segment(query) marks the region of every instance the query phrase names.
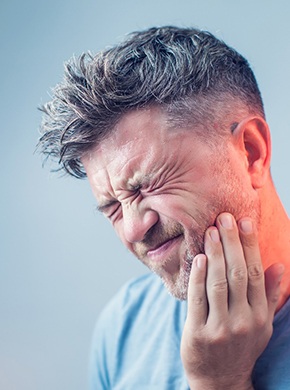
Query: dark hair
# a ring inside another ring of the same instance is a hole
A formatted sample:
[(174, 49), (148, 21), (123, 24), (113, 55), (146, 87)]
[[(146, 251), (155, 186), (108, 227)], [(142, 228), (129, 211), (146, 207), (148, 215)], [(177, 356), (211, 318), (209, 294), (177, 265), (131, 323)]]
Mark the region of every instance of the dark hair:
[[(138, 109), (152, 105), (159, 105), (174, 118), (187, 118), (186, 120), (208, 115), (215, 103), (229, 97), (239, 101), (252, 113), (264, 116), (263, 105), (255, 77), (246, 59), (234, 50), (208, 32), (195, 29), (166, 26), (159, 28), (151, 28), (145, 31), (132, 33), (124, 42), (94, 56), (89, 53), (84, 53), (77, 59), (73, 58), (65, 66), (64, 81), (54, 88), (52, 100), (40, 108), (44, 112), (41, 127), (42, 134), (38, 146), (44, 155), (57, 158), (60, 164), (60, 168), (79, 178), (86, 176), (81, 160), (82, 155), (107, 136), (123, 114), (133, 109)], [(198, 115), (198, 109), (193, 111), (192, 107), (203, 107)]]

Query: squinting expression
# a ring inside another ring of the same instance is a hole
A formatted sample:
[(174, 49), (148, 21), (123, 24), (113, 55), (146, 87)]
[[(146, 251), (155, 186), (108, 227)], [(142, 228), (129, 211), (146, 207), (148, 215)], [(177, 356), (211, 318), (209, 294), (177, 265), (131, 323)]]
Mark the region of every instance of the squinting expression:
[(203, 251), (203, 239), (206, 228), (214, 224), (217, 214), (227, 210), (239, 218), (244, 212), (252, 212), (257, 205), (249, 195), (250, 183), (240, 162), (233, 144), (215, 149), (195, 134), (193, 128), (177, 129), (169, 128), (165, 115), (157, 107), (125, 114), (107, 138), (93, 150), (85, 155), (82, 160), (91, 186), (101, 211), (111, 222), (125, 246), (163, 280), (170, 293), (179, 299), (186, 299), (189, 275), (193, 256)]

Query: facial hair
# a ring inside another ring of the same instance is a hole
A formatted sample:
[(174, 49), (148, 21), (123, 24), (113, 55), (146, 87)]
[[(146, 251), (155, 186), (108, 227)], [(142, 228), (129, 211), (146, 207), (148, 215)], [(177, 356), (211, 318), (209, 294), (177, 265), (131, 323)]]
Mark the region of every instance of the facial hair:
[[(169, 293), (179, 300), (186, 300), (192, 264), (194, 257), (200, 253), (204, 253), (204, 234), (208, 227), (214, 225), (218, 215), (223, 212), (228, 212), (232, 214), (236, 220), (246, 216), (251, 217), (259, 230), (260, 218), (260, 203), (257, 196), (244, 190), (244, 182), (232, 171), (227, 166), (219, 176), (222, 177), (221, 183), (215, 190), (211, 197), (208, 197), (206, 203), (200, 203), (199, 207), (192, 218), (194, 222), (191, 227), (185, 227), (178, 222), (172, 221), (163, 224), (159, 222), (148, 231), (143, 241), (135, 244), (133, 249), (136, 256), (153, 272), (159, 275)], [(165, 271), (166, 264), (174, 260), (169, 257), (165, 260), (163, 267), (150, 262), (146, 256), (148, 249), (153, 248), (177, 236), (182, 234), (185, 246), (184, 252), (182, 256), (179, 260), (179, 273), (172, 275)]]
[[(204, 215), (199, 215), (198, 221), (195, 225), (198, 227), (192, 230), (191, 228), (189, 233), (179, 222), (171, 221), (163, 225), (160, 221), (148, 231), (143, 241), (135, 244), (133, 249), (135, 254), (151, 271), (159, 276), (169, 293), (178, 299), (183, 300), (187, 299), (187, 292), (190, 273), (193, 259), (196, 254), (204, 252), (203, 243), (204, 233), (209, 223)], [(148, 250), (159, 245), (178, 236), (182, 236), (185, 249), (181, 259), (179, 261), (179, 269), (178, 273), (173, 275), (166, 271), (167, 265), (174, 260), (169, 256), (161, 265), (149, 261), (146, 255)]]

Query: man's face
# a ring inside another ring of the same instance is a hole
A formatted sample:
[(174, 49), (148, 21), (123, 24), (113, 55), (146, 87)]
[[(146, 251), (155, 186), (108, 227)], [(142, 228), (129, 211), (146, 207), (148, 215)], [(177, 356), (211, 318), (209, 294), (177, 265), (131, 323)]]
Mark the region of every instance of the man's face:
[(203, 241), (204, 233), (208, 226), (213, 225), (218, 214), (225, 211), (231, 212), (237, 219), (245, 215), (258, 219), (258, 201), (248, 176), (244, 156), (239, 153), (235, 141), (231, 142), (231, 135), (225, 140), (218, 139), (221, 145), (215, 147), (196, 136), (194, 129), (187, 128), (179, 129), (170, 129), (164, 114), (156, 108), (131, 112), (124, 115), (108, 138), (82, 159), (91, 186), (101, 211), (108, 217), (125, 246), (154, 272), (160, 276), (171, 294), (180, 299), (186, 299), (189, 276), (193, 257), (198, 253), (203, 252)]

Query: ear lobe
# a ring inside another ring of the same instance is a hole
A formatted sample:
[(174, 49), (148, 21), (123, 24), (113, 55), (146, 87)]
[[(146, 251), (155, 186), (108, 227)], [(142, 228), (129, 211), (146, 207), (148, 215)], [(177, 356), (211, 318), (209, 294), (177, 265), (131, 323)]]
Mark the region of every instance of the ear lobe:
[(233, 133), (240, 139), (240, 144), (243, 149), (246, 159), (248, 172), (251, 178), (253, 188), (257, 189), (263, 187), (269, 175), (271, 155), (271, 141), (269, 128), (265, 120), (260, 117), (252, 117), (244, 119), (242, 122), (241, 121)]

